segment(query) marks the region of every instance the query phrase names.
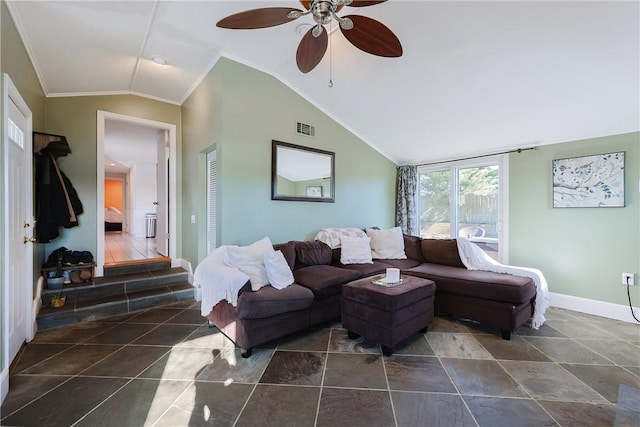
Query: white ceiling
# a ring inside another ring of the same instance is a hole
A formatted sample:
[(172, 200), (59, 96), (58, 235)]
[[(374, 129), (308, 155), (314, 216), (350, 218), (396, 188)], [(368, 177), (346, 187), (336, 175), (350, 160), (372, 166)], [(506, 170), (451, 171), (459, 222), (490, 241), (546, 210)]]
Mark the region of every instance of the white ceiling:
[[(405, 54), (400, 58), (380, 58), (365, 53), (350, 45), (338, 30), (331, 35), (333, 88), (329, 88), (329, 55), (309, 74), (300, 73), (295, 64), (296, 46), (311, 22), (309, 15), (282, 26), (255, 30), (227, 30), (214, 27), (218, 20), (230, 14), (258, 7), (281, 6), (300, 8), (298, 1), (235, 1), (12, 1), (6, 2), (32, 59), (47, 96), (116, 93), (132, 93), (181, 104), (222, 55), (274, 75), (384, 155), (399, 164), (417, 163), (640, 130), (640, 14), (638, 1), (492, 1), (390, 1), (375, 6), (343, 9), (340, 14), (362, 14), (383, 22), (400, 38)], [(150, 60), (156, 54), (168, 60), (167, 66), (158, 66)]]
[(161, 137), (163, 131), (155, 127), (114, 119), (106, 119), (105, 124), (104, 147), (104, 165), (106, 173), (117, 174), (126, 174), (137, 163), (143, 162), (148, 163), (157, 163), (157, 144)]

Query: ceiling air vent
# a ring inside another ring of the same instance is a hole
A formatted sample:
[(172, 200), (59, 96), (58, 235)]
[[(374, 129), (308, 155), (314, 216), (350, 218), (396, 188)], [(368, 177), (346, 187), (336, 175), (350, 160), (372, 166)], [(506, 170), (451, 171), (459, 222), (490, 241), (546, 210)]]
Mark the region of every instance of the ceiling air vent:
[(315, 130), (314, 126), (308, 124), (300, 123), (302, 122), (297, 122), (296, 129), (296, 133), (302, 135), (309, 136), (313, 137), (315, 134)]

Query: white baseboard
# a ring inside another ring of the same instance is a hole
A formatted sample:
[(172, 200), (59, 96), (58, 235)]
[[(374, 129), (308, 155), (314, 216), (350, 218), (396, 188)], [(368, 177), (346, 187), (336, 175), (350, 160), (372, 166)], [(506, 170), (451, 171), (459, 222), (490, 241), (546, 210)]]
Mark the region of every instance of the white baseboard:
[(0, 372), (0, 404), (2, 404), (8, 393), (9, 387), (9, 367), (7, 367), (1, 371)]
[(188, 282), (193, 285), (193, 272), (192, 267), (190, 262), (184, 259), (180, 258), (176, 260), (178, 265), (176, 266), (181, 267), (184, 269), (188, 272)]
[(42, 294), (44, 281), (41, 275), (37, 282), (35, 295), (32, 304), (32, 326), (30, 330), (30, 334), (27, 334), (26, 341), (29, 342), (34, 338), (37, 331), (37, 316), (42, 306)]
[(194, 286), (194, 279), (192, 266), (190, 262), (181, 258), (176, 261), (178, 261), (178, 266), (184, 268), (188, 273), (188, 281), (194, 288), (195, 293), (194, 298), (197, 302), (201, 300), (201, 288)]
[[(624, 305), (616, 304), (556, 293), (550, 293), (550, 306), (555, 307), (562, 308), (579, 312), (608, 318), (633, 323), (637, 323), (633, 317), (629, 305)], [(636, 317), (640, 319), (640, 307), (632, 307)]]

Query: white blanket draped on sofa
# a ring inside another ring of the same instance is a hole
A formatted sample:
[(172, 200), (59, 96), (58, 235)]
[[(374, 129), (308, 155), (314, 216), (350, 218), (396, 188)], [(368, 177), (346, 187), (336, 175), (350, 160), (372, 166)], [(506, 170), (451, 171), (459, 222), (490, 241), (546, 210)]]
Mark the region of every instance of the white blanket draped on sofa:
[(530, 327), (537, 330), (545, 321), (544, 313), (549, 306), (549, 292), (547, 283), (541, 271), (536, 269), (531, 268), (510, 266), (501, 264), (494, 260), (479, 247), (468, 239), (464, 238), (457, 238), (458, 251), (462, 262), (469, 270), (478, 270), (510, 274), (512, 275), (531, 278), (535, 284), (537, 293), (534, 308), (534, 312)]
[(215, 249), (204, 259), (200, 263), (197, 267), (194, 273), (194, 286), (201, 288), (201, 315), (206, 316), (211, 312), (212, 308), (222, 300), (226, 300), (235, 307), (237, 304), (239, 291), (249, 279), (249, 276), (244, 273), (237, 268), (228, 264), (225, 262), (227, 246), (222, 246)]

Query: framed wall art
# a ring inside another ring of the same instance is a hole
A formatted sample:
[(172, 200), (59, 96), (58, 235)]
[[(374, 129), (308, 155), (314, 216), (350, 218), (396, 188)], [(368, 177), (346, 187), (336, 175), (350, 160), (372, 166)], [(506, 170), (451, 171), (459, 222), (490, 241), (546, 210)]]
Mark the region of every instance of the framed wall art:
[(625, 207), (624, 173), (625, 161), (625, 152), (610, 153), (552, 160), (553, 186), (553, 208), (578, 207)]
[(306, 196), (309, 197), (323, 197), (323, 195), (322, 186), (307, 186), (306, 189)]

